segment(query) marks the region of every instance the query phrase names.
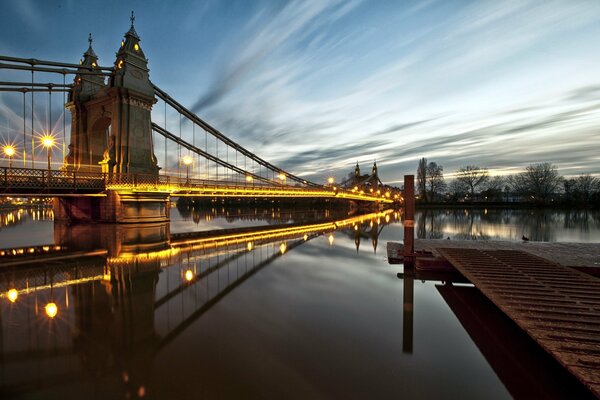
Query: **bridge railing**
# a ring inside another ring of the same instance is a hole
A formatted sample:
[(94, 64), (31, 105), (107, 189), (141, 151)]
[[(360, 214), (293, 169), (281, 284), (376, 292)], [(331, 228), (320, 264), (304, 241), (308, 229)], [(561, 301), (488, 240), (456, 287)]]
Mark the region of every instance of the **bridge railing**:
[(19, 168), (0, 167), (0, 184), (3, 190), (15, 189), (22, 190), (51, 189), (86, 190), (103, 190), (105, 187), (105, 179), (104, 174), (100, 173), (41, 169)]
[(0, 167), (0, 193), (41, 193), (76, 192), (81, 191), (98, 193), (107, 189), (115, 189), (168, 192), (174, 194), (194, 193), (203, 194), (214, 192), (215, 195), (241, 193), (250, 191), (263, 196), (271, 194), (284, 197), (302, 196), (317, 197), (346, 197), (378, 200), (377, 195), (360, 194), (347, 190), (322, 187), (312, 187), (290, 186), (276, 182), (272, 184), (260, 181), (230, 180), (222, 181), (174, 176), (151, 174), (129, 173), (109, 173), (56, 170)]

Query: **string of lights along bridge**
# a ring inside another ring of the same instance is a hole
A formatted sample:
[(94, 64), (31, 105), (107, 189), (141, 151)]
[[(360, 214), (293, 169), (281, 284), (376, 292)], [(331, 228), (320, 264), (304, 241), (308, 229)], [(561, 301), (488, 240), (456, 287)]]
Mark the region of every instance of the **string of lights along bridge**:
[[(51, 196), (55, 198), (55, 213), (58, 219), (122, 222), (154, 220), (168, 220), (168, 203), (171, 196), (278, 198), (314, 198), (373, 203), (390, 203), (401, 200), (401, 194), (382, 184), (377, 175), (376, 165), (368, 178), (336, 183), (332, 178), (325, 184), (315, 183), (277, 167), (229, 138), (211, 126), (149, 80), (148, 63), (141, 46), (132, 15), (130, 28), (120, 43), (113, 66), (101, 66), (94, 50), (92, 36), (88, 38), (89, 46), (78, 64), (34, 59), (0, 56), (0, 69), (11, 70), (25, 76), (17, 81), (0, 81), (0, 92), (11, 92), (20, 97), (22, 126), (12, 126), (2, 146), (4, 166), (0, 168), (0, 190), (4, 195), (23, 196)], [(51, 82), (38, 82), (38, 77), (57, 77)], [(67, 125), (67, 112), (71, 115)]]

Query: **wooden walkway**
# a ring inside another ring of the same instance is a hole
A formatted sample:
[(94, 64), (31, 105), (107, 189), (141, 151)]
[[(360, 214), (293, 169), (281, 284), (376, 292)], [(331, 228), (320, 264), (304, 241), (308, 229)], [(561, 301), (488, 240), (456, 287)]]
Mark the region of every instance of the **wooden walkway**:
[(483, 249), (442, 247), (441, 243), (436, 248), (437, 252), (447, 260), (499, 308), (536, 341), (562, 365), (581, 381), (595, 396), (600, 397), (600, 279), (523, 251), (514, 250)]

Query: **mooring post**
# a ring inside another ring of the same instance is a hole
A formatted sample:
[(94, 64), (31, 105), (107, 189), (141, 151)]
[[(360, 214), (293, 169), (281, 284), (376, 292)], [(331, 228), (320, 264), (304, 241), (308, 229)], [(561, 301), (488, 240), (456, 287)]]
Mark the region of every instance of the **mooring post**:
[(414, 185), (414, 175), (405, 175), (404, 178), (404, 265), (407, 266), (407, 262), (411, 267), (414, 262), (414, 216), (415, 208)]

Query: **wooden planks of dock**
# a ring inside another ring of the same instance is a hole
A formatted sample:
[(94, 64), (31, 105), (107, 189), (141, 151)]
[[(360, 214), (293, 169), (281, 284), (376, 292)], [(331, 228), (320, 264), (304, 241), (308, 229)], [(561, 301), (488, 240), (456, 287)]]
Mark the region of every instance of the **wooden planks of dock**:
[(594, 395), (600, 398), (600, 279), (567, 267), (552, 262), (527, 252), (516, 250), (457, 248), (444, 247), (440, 246), (435, 250), (457, 269), (487, 297), (559, 362), (591, 390)]

